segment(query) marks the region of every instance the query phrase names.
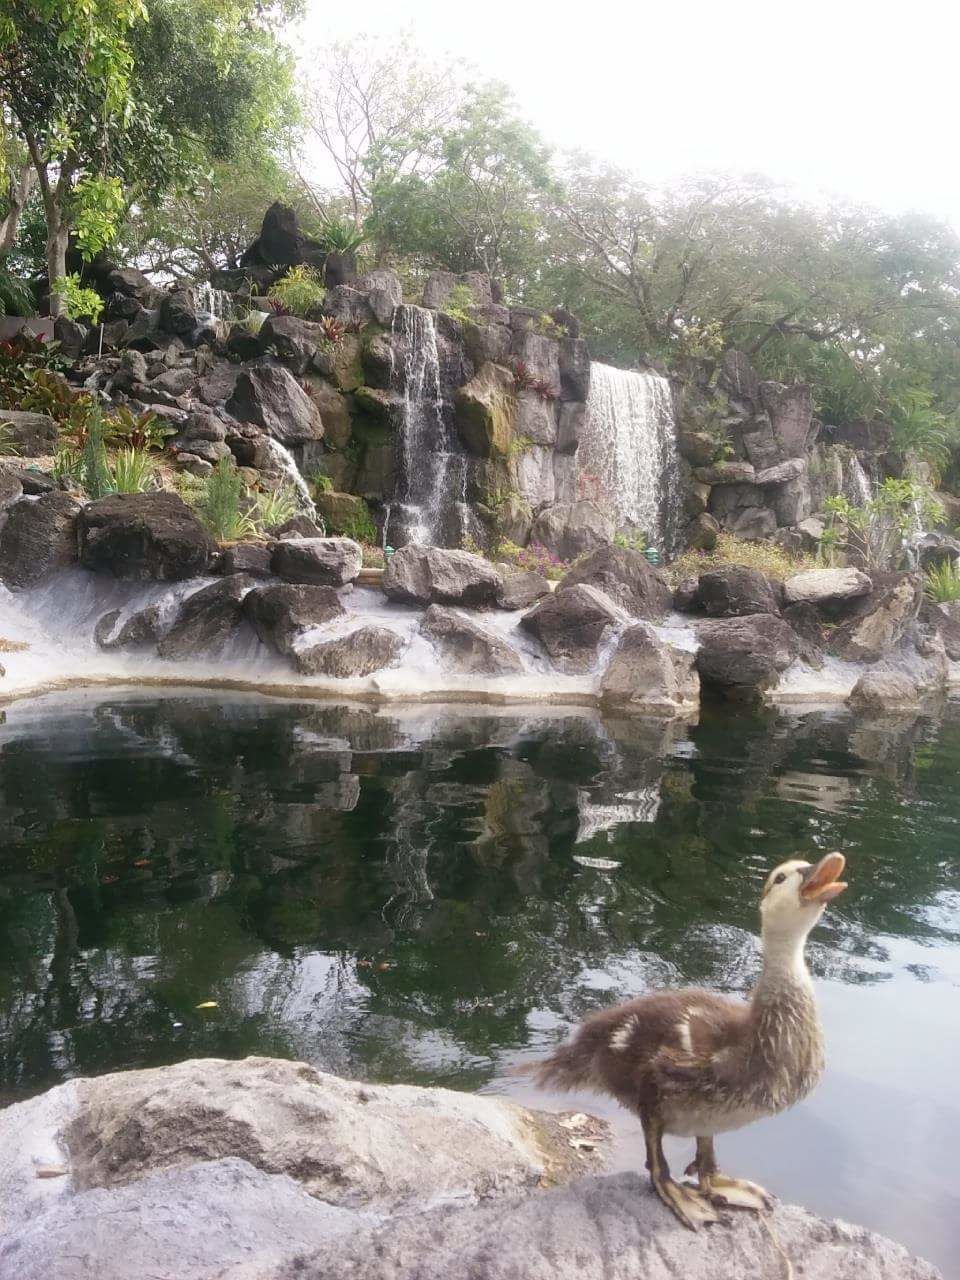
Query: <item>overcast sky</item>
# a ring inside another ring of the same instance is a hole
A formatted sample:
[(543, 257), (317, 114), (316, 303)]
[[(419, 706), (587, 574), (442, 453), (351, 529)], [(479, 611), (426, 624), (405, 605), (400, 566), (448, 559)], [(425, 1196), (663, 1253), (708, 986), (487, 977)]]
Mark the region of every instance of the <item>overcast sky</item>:
[(809, 195), (835, 194), (896, 211), (919, 209), (960, 224), (960, 18), (955, 0), (889, 3), (885, 0), (807, 0), (786, 4), (781, 0), (660, 0), (654, 5), (588, 0), (569, 5), (500, 0), (366, 0), (339, 8), (326, 0), (308, 0), (307, 39), (319, 43), (365, 32), (389, 34), (404, 25), (430, 53), (449, 52), (469, 60), (484, 75), (510, 84), (527, 116), (557, 148), (583, 147), (657, 182), (688, 172), (717, 169), (764, 173)]

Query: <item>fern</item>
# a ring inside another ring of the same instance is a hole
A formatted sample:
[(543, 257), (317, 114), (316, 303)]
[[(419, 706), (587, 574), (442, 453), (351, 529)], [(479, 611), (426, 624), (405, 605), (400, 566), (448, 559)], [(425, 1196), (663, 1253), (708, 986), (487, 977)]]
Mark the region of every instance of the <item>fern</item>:
[(956, 561), (946, 560), (941, 563), (927, 568), (924, 577), (924, 592), (928, 599), (935, 603), (951, 603), (960, 600), (960, 570)]

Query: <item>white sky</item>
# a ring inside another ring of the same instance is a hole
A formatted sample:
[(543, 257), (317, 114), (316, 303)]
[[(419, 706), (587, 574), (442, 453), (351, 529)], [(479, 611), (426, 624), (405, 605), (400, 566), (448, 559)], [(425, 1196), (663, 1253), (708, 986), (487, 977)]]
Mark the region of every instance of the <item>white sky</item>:
[(501, 0), (361, 0), (351, 7), (310, 0), (304, 43), (322, 43), (362, 33), (388, 34), (407, 27), (424, 50), (467, 58), (483, 76), (505, 80), (512, 88), (525, 114), (556, 148), (585, 148), (655, 183), (693, 171), (761, 172), (796, 187), (802, 195), (835, 194), (897, 212), (916, 208), (949, 220), (960, 230), (960, 10), (955, 1), (821, 0), (659, 0), (654, 4), (583, 0), (568, 6)]

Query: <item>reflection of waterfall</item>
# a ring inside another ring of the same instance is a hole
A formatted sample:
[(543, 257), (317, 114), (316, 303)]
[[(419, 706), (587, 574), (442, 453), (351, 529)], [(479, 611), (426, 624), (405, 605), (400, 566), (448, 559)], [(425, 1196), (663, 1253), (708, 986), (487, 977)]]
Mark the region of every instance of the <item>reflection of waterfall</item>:
[(402, 400), (395, 494), (387, 515), (386, 538), (394, 547), (414, 542), (430, 545), (444, 541), (446, 518), (452, 506), (464, 497), (465, 457), (455, 451), (454, 437), (447, 420), (448, 414), (442, 395), (439, 355), (433, 313), (423, 308), (403, 304), (395, 309), (393, 324), (394, 341), (404, 355), (395, 371)]
[(843, 468), (843, 494), (855, 507), (863, 507), (872, 499), (872, 492), (870, 480), (856, 454), (851, 453)]
[(261, 443), (268, 465), (281, 472), (285, 482), (296, 491), (301, 509), (313, 520), (318, 520), (318, 514), (308, 486), (301, 473), (293, 456), (287, 448), (271, 437), (264, 436)]
[(579, 490), (582, 497), (593, 497), (610, 510), (619, 524), (639, 529), (652, 545), (669, 553), (676, 548), (681, 517), (680, 474), (671, 388), (667, 379), (654, 374), (622, 370), (599, 363), (592, 363), (586, 424), (579, 450)]
[(216, 320), (231, 320), (234, 316), (234, 308), (232, 295), (222, 290), (216, 289), (208, 282), (203, 282), (193, 288), (194, 299), (197, 309), (208, 313)]

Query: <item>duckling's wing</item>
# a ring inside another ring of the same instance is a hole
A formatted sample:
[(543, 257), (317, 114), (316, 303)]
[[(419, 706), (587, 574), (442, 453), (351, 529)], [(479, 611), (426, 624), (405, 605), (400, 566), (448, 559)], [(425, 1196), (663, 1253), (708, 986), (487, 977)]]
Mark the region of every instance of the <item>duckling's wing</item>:
[(677, 994), (683, 997), (672, 1035), (665, 1039), (650, 1062), (650, 1074), (664, 1094), (689, 1088), (722, 1088), (735, 1071), (746, 1037), (749, 1020), (749, 1008), (746, 1004), (725, 999), (708, 992), (691, 991)]

